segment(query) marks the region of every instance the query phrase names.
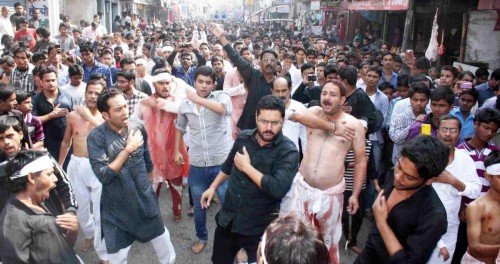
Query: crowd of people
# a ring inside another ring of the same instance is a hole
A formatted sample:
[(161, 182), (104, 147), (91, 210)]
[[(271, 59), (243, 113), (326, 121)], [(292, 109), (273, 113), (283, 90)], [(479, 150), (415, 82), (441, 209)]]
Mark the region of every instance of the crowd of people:
[[(339, 42), (325, 31), (325, 35), (295, 34), (289, 28), (183, 21), (160, 23), (126, 12), (116, 17), (109, 35), (96, 14), (93, 21), (74, 26), (68, 16), (62, 16), (56, 37), (33, 18), (28, 21), (22, 4), (15, 3), (15, 13), (9, 17), (8, 7), (2, 7), (0, 30), (3, 53), (0, 59), (0, 246), (0, 259), (6, 263), (84, 263), (74, 249), (78, 232), (83, 234), (82, 251), (93, 247), (102, 263), (126, 263), (132, 243), (151, 241), (160, 263), (175, 263), (177, 250), (163, 221), (158, 201), (161, 185), (167, 186), (172, 196), (173, 223), (183, 220), (182, 193), (187, 184), (190, 202), (187, 215), (193, 217), (196, 238), (191, 249), (193, 255), (202, 252), (211, 236), (213, 240), (212, 263), (346, 263), (339, 255), (341, 237), (345, 237), (345, 247), (359, 254), (355, 263), (494, 263), (500, 261), (500, 153), (497, 146), (500, 121), (500, 69), (479, 68), (473, 73), (458, 66), (440, 65), (411, 50), (397, 54), (390, 51), (395, 46), (358, 34), (352, 42)], [(215, 230), (207, 230), (206, 209), (213, 203), (220, 203)], [(358, 243), (358, 234), (366, 218), (375, 224), (366, 241)]]

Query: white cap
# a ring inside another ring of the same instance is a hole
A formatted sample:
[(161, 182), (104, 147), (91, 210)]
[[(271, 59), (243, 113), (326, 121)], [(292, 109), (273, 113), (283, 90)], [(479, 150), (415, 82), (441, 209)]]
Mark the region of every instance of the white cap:
[(146, 60), (141, 58), (142, 59), (139, 59), (135, 60), (135, 64), (138, 65), (147, 65), (148, 63)]
[(173, 52), (173, 50), (174, 50), (172, 46), (163, 46), (161, 51), (164, 52)]

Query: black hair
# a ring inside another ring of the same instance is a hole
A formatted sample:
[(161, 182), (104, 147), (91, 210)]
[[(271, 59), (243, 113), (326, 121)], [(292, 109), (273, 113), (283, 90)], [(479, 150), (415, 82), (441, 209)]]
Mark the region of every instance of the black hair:
[(496, 69), (492, 72), (490, 79), (500, 80), (500, 68)]
[(57, 71), (54, 69), (50, 67), (41, 67), (40, 71), (39, 72), (39, 78), (42, 79), (43, 79), (43, 76), (47, 74), (54, 73), (57, 77)]
[(79, 75), (83, 76), (83, 68), (79, 65), (70, 65), (68, 68), (68, 72), (70, 77), (76, 76)]
[(8, 100), (8, 98), (14, 94), (15, 94), (15, 87), (9, 84), (0, 83), (0, 101), (4, 101)]
[(20, 121), (16, 118), (12, 116), (7, 115), (3, 115), (1, 116), (0, 117), (0, 134), (2, 134), (9, 129), (12, 128), (17, 132), (22, 132), (22, 125)]
[(419, 58), (418, 58), (415, 63), (416, 70), (417, 69), (426, 70), (430, 68), (431, 66), (430, 61), (424, 56)]
[(94, 53), (94, 51), (91, 45), (84, 44), (80, 49), (80, 53), (86, 52), (90, 53)]
[(395, 90), (395, 89), (394, 85), (390, 82), (383, 82), (379, 84), (378, 87), (379, 90), (382, 91), (389, 88), (393, 90), (394, 92)]
[(463, 129), (462, 128), (462, 125), (460, 120), (455, 116), (448, 114), (446, 115), (445, 115), (441, 117), (440, 118), (438, 124), (438, 128), (440, 128), (441, 122), (447, 120), (455, 120), (458, 124), (459, 130)]
[(17, 2), (15, 3), (14, 4), (14, 8), (16, 8), (20, 6), (24, 7), (23, 6), (21, 2)]
[(471, 89), (462, 90), (462, 94), (461, 92), (460, 97), (463, 95), (471, 95), (474, 99), (477, 103), (477, 101), (479, 98), (479, 94), (475, 88), (471, 88)]
[(103, 90), (99, 95), (97, 101), (97, 107), (100, 113), (104, 112), (109, 113), (109, 109), (108, 100), (116, 96), (123, 96), (123, 94), (119, 89), (115, 88), (111, 88), (107, 89), (103, 89)]
[(270, 264), (299, 263), (331, 264), (328, 249), (324, 243), (322, 234), (316, 228), (310, 224), (301, 220), (296, 215), (289, 215), (277, 219), (268, 226), (265, 231), (266, 235), (266, 244), (262, 246), (266, 261)]
[(498, 150), (492, 150), (490, 154), (485, 158), (484, 162), (484, 166), (487, 167), (496, 164), (500, 163), (500, 151)]
[(407, 158), (416, 166), (419, 176), (425, 180), (436, 177), (441, 174), (448, 164), (450, 148), (445, 145), (438, 139), (427, 135), (420, 135), (404, 143), (400, 156)]
[(15, 66), (15, 62), (13, 58), (11, 56), (5, 55), (7, 56), (2, 56), (0, 59), (0, 65), (6, 63), (7, 63), (8, 66), (11, 67)]
[(316, 67), (316, 68), (321, 67), (322, 67), (326, 68), (327, 64), (323, 62), (321, 62), (317, 64)]
[[(341, 80), (347, 80), (347, 82), (348, 84), (353, 86), (356, 85), (357, 79), (357, 71), (356, 67), (352, 66), (353, 65), (348, 65), (348, 66), (340, 68), (338, 71), (338, 74)], [(327, 76), (327, 72), (325, 68), (325, 76)], [(328, 70), (328, 67), (331, 65), (328, 65), (327, 68)], [(334, 72), (332, 71), (333, 72), (328, 72), (330, 73)]]
[(14, 93), (16, 93), (16, 100), (19, 105), (21, 103), (32, 96), (32, 93), (30, 93), (26, 91), (20, 90), (18, 90)]
[(489, 77), (489, 72), (487, 68), (481, 67), (482, 68), (478, 68), (475, 72), (475, 77), (478, 78), (485, 76)]
[(132, 70), (121, 70), (117, 72), (117, 77), (120, 76), (124, 78), (128, 81), (135, 80), (135, 72)]
[(235, 50), (238, 45), (243, 45), (245, 44), (241, 41), (235, 41), (233, 45), (233, 47)]
[(30, 59), (30, 54), (31, 54), (29, 50), (30, 49), (26, 47), (22, 47), (20, 46), (16, 48), (13, 51), (14, 58), (16, 54), (23, 52), (25, 53), (27, 58)]
[(186, 57), (190, 57), (192, 60), (192, 56), (190, 52), (183, 52), (180, 54), (180, 58)]
[(400, 86), (409, 87), (409, 75), (407, 74), (398, 74), (397, 81), (397, 86), (400, 87)]
[(468, 75), (472, 77), (474, 80), (475, 76), (471, 71), (464, 71), (460, 73), (459, 72), (458, 79), (461, 80), (462, 80), (464, 76)]
[(474, 116), (474, 122), (483, 123), (489, 123), (493, 122), (497, 124), (497, 126), (500, 126), (500, 114), (498, 110), (489, 108), (485, 108), (479, 112)]
[(285, 59), (290, 59), (295, 60), (295, 55), (291, 53), (285, 53), (283, 57), (283, 61)]
[(213, 67), (213, 64), (216, 62), (222, 62), (220, 63), (224, 64), (224, 60), (219, 56), (213, 56), (210, 60)]
[(431, 102), (434, 101), (445, 100), (449, 105), (453, 105), (455, 96), (452, 90), (448, 88), (444, 87), (438, 87), (432, 91), (430, 95), (430, 98)]
[(260, 53), (259, 58), (260, 59), (262, 60), (264, 54), (268, 53), (273, 55), (276, 58), (278, 58), (278, 55), (274, 50), (270, 49), (265, 49)]
[(121, 68), (122, 68), (126, 65), (135, 64), (135, 62), (133, 58), (129, 57), (125, 57), (121, 59), (120, 64)]
[(275, 82), (280, 79), (283, 79), (287, 81), (287, 85), (289, 89), (290, 88), (292, 87), (292, 83), (290, 79), (289, 78), (285, 76), (286, 77), (279, 77), (275, 78), (272, 82), (272, 87), (274, 87)]
[(301, 66), (301, 73), (305, 72), (304, 71), (312, 68), (314, 72), (315, 69), (315, 66), (313, 64), (305, 63)]
[(101, 85), (104, 91), (105, 88), (106, 90), (106, 82), (98, 79), (91, 79), (93, 80), (89, 80), (86, 84), (86, 87), (85, 92), (87, 92), (88, 87), (92, 85)]
[(425, 94), (429, 99), (431, 91), (430, 90), (424, 83), (419, 82), (411, 85), (410, 84), (409, 94), (409, 98), (414, 97), (412, 96), (416, 93), (421, 93)]
[(242, 49), (241, 47), (240, 54), (241, 55), (243, 55), (243, 52), (246, 51), (250, 51), (250, 53), (251, 53), (250, 49), (247, 47), (243, 47)]
[(284, 101), (277, 97), (272, 95), (266, 95), (259, 100), (257, 104), (256, 111), (256, 116), (260, 115), (261, 110), (279, 110), (282, 118), (284, 118), (285, 114), (285, 105)]
[[(37, 159), (47, 154), (39, 150), (23, 150), (9, 158), (8, 162), (5, 167), (5, 171), (6, 175), (12, 175), (18, 171), (20, 171), (23, 167)], [(7, 183), (7, 187), (13, 194), (26, 190), (28, 181), (27, 177), (17, 177), (19, 178), (12, 179), (8, 178)], [(41, 171), (33, 173), (35, 176), (39, 176)]]
[(217, 75), (216, 77), (216, 73), (214, 69), (208, 66), (202, 65), (204, 66), (197, 67), (195, 74), (195, 76), (194, 80), (196, 81), (198, 75), (208, 76), (213, 80), (211, 81), (215, 82)]
[(378, 66), (377, 66), (373, 65), (375, 66), (370, 66), (367, 71), (367, 73), (370, 72), (375, 72), (377, 75), (378, 73), (379, 79), (382, 75), (382, 71), (380, 67)]
[(122, 53), (123, 53), (123, 48), (120, 46), (116, 46), (113, 50), (113, 52), (118, 51)]
[(46, 28), (40, 27), (36, 30), (37, 35), (41, 36), (43, 38), (49, 37), (50, 36), (50, 32)]
[(454, 77), (454, 78), (458, 78), (459, 73), (457, 69), (456, 68), (449, 65), (445, 65), (441, 70), (442, 71), (450, 71)]
[(323, 89), (326, 85), (330, 83), (334, 85), (339, 87), (340, 92), (340, 96), (346, 96), (346, 88), (344, 83), (336, 79), (331, 80), (327, 81), (326, 81), (321, 88), (322, 91)]

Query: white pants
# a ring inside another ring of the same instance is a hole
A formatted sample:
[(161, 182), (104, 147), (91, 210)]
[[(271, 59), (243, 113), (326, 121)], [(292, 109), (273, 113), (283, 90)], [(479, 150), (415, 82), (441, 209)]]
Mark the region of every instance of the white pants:
[[(72, 184), (74, 191), (76, 200), (78, 204), (77, 216), (80, 227), (86, 239), (94, 238), (94, 247), (96, 252), (101, 260), (108, 260), (106, 248), (103, 239), (102, 241), (100, 218), (100, 204), (102, 188), (102, 185), (95, 175), (92, 169), (88, 158), (79, 157), (72, 155), (67, 170), (67, 175)], [(92, 201), (92, 206), (93, 218), (90, 209), (91, 203)]]
[(458, 233), (458, 225), (454, 225), (450, 226), (449, 224), (447, 232), (441, 237), (441, 241), (443, 241), (446, 245), (446, 247), (450, 256), (450, 258), (446, 261), (444, 261), (443, 256), (439, 257), (439, 253), (440, 249), (439, 246), (439, 242), (438, 245), (434, 250), (428, 262), (426, 263), (431, 264), (437, 264), (441, 263), (446, 264), (450, 264), (452, 260), (453, 256), (456, 246), (456, 241)]
[[(165, 264), (171, 264), (175, 263), (176, 254), (170, 239), (169, 231), (165, 227), (165, 232), (161, 235), (151, 240), (151, 244), (152, 243), (155, 250), (160, 263)], [(131, 246), (120, 250), (116, 253), (112, 254), (108, 254), (110, 264), (126, 264), (127, 262), (128, 254)]]

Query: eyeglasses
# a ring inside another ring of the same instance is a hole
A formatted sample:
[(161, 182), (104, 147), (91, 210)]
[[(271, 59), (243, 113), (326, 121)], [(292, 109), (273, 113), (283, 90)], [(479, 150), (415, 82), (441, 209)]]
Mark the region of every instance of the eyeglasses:
[(270, 124), (273, 127), (275, 127), (282, 124), (284, 122), (278, 121), (272, 121), (261, 119), (256, 120), (261, 124), (267, 126)]
[(458, 128), (452, 128), (444, 127), (440, 127), (439, 130), (440, 131), (444, 133), (450, 132), (448, 133), (452, 134), (455, 134), (459, 132), (461, 130)]
[(277, 60), (273, 58), (263, 58), (262, 61), (269, 63), (274, 62), (278, 61)]

